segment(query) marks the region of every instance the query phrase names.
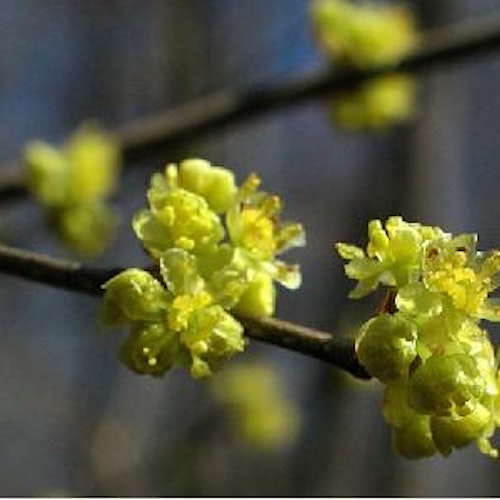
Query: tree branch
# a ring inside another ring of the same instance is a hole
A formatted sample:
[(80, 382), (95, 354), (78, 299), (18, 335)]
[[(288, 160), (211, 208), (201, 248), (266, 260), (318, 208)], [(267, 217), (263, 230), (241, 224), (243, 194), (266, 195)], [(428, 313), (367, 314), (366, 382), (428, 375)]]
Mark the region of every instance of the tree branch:
[[(352, 89), (367, 79), (396, 71), (415, 72), (464, 59), (487, 54), (500, 48), (500, 14), (476, 19), (422, 34), (420, 47), (398, 62), (369, 69), (345, 71), (326, 70), (311, 76), (254, 89), (239, 91), (226, 90), (206, 96), (155, 116), (138, 120), (118, 128), (117, 135), (121, 142), (125, 161), (130, 162), (146, 158), (153, 154), (163, 153), (176, 144), (216, 130), (230, 124), (241, 122), (301, 103), (309, 99)], [(0, 175), (0, 201), (19, 199), (27, 194), (21, 169), (12, 169)]]
[[(246, 335), (251, 338), (305, 354), (318, 359), (326, 361), (346, 371), (359, 378), (369, 378), (368, 374), (359, 364), (355, 356), (353, 339), (343, 337), (336, 337), (327, 332), (321, 331), (273, 318), (253, 318), (238, 316), (245, 329)], [(4, 245), (0, 245), (0, 272), (16, 276), (25, 279), (68, 290), (95, 296), (103, 295), (102, 285), (112, 277), (123, 270), (123, 268), (101, 268), (87, 267), (80, 263), (47, 256), (33, 252)]]

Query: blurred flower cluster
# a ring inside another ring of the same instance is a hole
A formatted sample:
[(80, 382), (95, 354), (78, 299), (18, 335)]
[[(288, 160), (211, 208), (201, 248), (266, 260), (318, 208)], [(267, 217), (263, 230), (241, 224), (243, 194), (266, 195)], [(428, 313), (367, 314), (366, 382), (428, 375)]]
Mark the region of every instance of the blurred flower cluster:
[(284, 386), (275, 367), (265, 362), (251, 361), (245, 361), (229, 366), (214, 378), (211, 389), (214, 396), (227, 410), (229, 418), (241, 442), (254, 450), (271, 451), (281, 448), (294, 441), (300, 429), (301, 419), (299, 407), (286, 397)]
[[(315, 35), (320, 46), (340, 70), (352, 68), (368, 69), (396, 62), (415, 48), (418, 40), (417, 32), (412, 12), (403, 5), (366, 3), (356, 4), (348, 0), (314, 0), (311, 5), (311, 16)], [(414, 112), (415, 100), (415, 82), (410, 76), (398, 73), (378, 77), (363, 84), (355, 90), (342, 92), (330, 99), (330, 107), (334, 121), (344, 128), (356, 130), (361, 129), (379, 129), (410, 118)]]
[(50, 223), (64, 242), (74, 251), (83, 256), (95, 256), (104, 250), (112, 238), (118, 219), (116, 212), (105, 201), (112, 193), (116, 184), (120, 168), (120, 148), (116, 139), (110, 134), (93, 125), (89, 124), (76, 131), (60, 149), (42, 141), (33, 141), (26, 146), (24, 156), (28, 185), (34, 196), (46, 210)]

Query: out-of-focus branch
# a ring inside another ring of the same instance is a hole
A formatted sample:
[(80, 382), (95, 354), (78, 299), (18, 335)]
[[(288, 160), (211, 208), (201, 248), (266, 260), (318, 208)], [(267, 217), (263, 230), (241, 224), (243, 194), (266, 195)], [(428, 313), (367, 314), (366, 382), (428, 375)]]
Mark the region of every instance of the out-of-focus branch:
[[(264, 87), (245, 90), (228, 90), (209, 95), (152, 117), (141, 119), (118, 128), (117, 135), (121, 142), (126, 163), (164, 152), (183, 141), (195, 138), (224, 126), (237, 123), (303, 102), (309, 99), (351, 89), (368, 79), (395, 71), (416, 72), (464, 59), (487, 54), (500, 48), (500, 13), (486, 18), (475, 19), (422, 34), (419, 48), (398, 62), (370, 69), (348, 71), (340, 73), (334, 70), (326, 70), (308, 77), (286, 81)], [(22, 172), (18, 169), (11, 169), (0, 175), (0, 201), (22, 198), (26, 193)]]
[[(308, 355), (312, 357), (326, 361), (360, 378), (369, 378), (369, 376), (359, 364), (355, 356), (353, 339), (343, 337), (336, 337), (327, 332), (317, 330), (274, 318), (250, 318), (242, 316), (237, 316), (245, 328), (245, 332), (248, 337)], [(0, 244), (0, 272), (45, 284), (68, 290), (96, 296), (103, 295), (102, 284), (124, 269), (121, 268), (99, 268), (87, 267), (80, 263), (51, 257), (28, 251)]]

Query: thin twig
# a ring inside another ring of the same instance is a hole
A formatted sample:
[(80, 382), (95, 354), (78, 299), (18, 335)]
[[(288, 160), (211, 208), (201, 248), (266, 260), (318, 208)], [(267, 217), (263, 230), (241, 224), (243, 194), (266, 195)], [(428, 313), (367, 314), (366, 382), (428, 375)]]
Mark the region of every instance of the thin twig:
[[(369, 378), (369, 376), (359, 364), (355, 356), (353, 340), (345, 337), (336, 337), (327, 332), (317, 330), (274, 318), (250, 318), (242, 316), (237, 316), (245, 328), (245, 332), (248, 337), (308, 355), (328, 362), (346, 371), (359, 378)], [(81, 263), (47, 256), (33, 252), (4, 245), (0, 245), (0, 272), (16, 276), (25, 279), (68, 290), (95, 296), (103, 295), (102, 285), (113, 276), (122, 271), (124, 268), (97, 268), (85, 266)]]
[[(326, 70), (304, 78), (286, 81), (273, 85), (241, 91), (225, 90), (193, 101), (172, 110), (118, 127), (117, 136), (121, 142), (125, 161), (129, 163), (168, 151), (172, 146), (228, 125), (244, 121), (315, 98), (351, 89), (368, 79), (395, 71), (415, 72), (464, 59), (487, 54), (500, 48), (500, 14), (485, 18), (475, 19), (422, 34), (419, 48), (398, 62), (369, 69), (345, 71)], [(0, 201), (20, 198), (27, 195), (21, 170), (13, 169), (0, 176)]]

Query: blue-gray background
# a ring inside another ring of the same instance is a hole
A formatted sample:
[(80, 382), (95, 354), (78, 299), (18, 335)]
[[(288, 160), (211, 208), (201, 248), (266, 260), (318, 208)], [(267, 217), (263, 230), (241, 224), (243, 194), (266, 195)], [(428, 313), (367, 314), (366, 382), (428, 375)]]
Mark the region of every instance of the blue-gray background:
[[(380, 413), (380, 386), (352, 381), (328, 365), (271, 347), (254, 345), (249, 350), (275, 362), (287, 384), (289, 394), (302, 408), (304, 425), (296, 443), (278, 454), (250, 453), (232, 440), (204, 388), (177, 370), (160, 381), (137, 376), (120, 366), (116, 357), (120, 336), (100, 334), (95, 319), (98, 304), (93, 299), (2, 276), (0, 294), (0, 496), (53, 494), (142, 496), (197, 495), (334, 495), (487, 496), (500, 494), (499, 464), (480, 455), (473, 445), (446, 458), (410, 462), (391, 453), (389, 433)], [(336, 240), (363, 241), (367, 219), (396, 214), (456, 231), (478, 231), (483, 248), (500, 244), (500, 182), (498, 146), (500, 54), (434, 70), (422, 79), (419, 115), (414, 124), (378, 134), (348, 134), (332, 128), (320, 100), (214, 133), (170, 153), (172, 157), (201, 156), (233, 168), (240, 178), (254, 170), (263, 175), (265, 188), (285, 195), (288, 218), (303, 221), (308, 231), (308, 247), (289, 257), (301, 262), (305, 284), (297, 293), (282, 292), (278, 314), (284, 318), (336, 332), (346, 331), (374, 306), (348, 303), (344, 298), (350, 285), (343, 277), (341, 263), (330, 249)], [(35, 137), (59, 142), (83, 120), (93, 116), (109, 127), (174, 106), (210, 91), (272, 81), (313, 71), (325, 62), (314, 47), (307, 24), (307, 0), (0, 0), (0, 159), (4, 165), (19, 157), (24, 142)], [(34, 202), (23, 202), (3, 209), (1, 230), (3, 241), (55, 255), (68, 255), (50, 235)], [(414, 2), (424, 26), (437, 26), (500, 10), (500, 1), (430, 1)], [(142, 206), (149, 174), (171, 158), (169, 150), (163, 155), (125, 174), (117, 201), (126, 217)], [(115, 246), (98, 262), (104, 265), (141, 265), (146, 261), (126, 223)]]

